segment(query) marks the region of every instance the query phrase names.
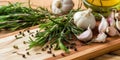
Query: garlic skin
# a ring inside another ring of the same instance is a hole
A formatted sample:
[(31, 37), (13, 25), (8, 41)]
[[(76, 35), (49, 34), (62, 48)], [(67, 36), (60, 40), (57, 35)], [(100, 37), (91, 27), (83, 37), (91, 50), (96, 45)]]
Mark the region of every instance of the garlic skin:
[(108, 23), (106, 19), (104, 19), (106, 18), (101, 15), (102, 17), (102, 19), (98, 27), (98, 29), (99, 33), (104, 32), (105, 32), (107, 27), (108, 27)]
[(96, 22), (94, 15), (91, 13), (92, 11), (89, 7), (88, 9), (83, 11), (77, 12), (75, 13), (73, 17), (74, 19), (74, 24), (79, 28), (87, 29), (90, 24), (90, 28), (93, 29), (95, 28)]
[(116, 35), (120, 36), (120, 34), (115, 27), (111, 26), (109, 27), (107, 27), (106, 32), (109, 36), (118, 36)]
[(115, 12), (115, 17), (119, 19), (117, 20), (120, 20), (120, 11), (116, 13)]
[(117, 17), (116, 19), (116, 27), (120, 32), (120, 21), (118, 21)]
[(80, 35), (76, 35), (76, 36), (80, 41), (84, 41), (85, 42), (91, 40), (93, 36), (93, 34), (89, 26), (88, 29), (81, 34)]
[(54, 14), (61, 15), (67, 13), (73, 8), (74, 4), (72, 0), (53, 0), (52, 5), (52, 11)]
[(91, 42), (105, 42), (107, 37), (107, 36), (104, 32), (100, 32), (102, 33), (98, 34), (97, 38), (96, 38)]

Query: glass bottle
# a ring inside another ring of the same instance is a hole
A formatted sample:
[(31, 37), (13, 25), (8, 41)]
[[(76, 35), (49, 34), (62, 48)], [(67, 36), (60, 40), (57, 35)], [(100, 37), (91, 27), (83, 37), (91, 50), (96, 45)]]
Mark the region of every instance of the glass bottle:
[(114, 9), (120, 10), (120, 0), (83, 0), (84, 5), (89, 8), (92, 8), (94, 12), (95, 12), (105, 15), (103, 16), (108, 16), (111, 10), (111, 9), (115, 8)]

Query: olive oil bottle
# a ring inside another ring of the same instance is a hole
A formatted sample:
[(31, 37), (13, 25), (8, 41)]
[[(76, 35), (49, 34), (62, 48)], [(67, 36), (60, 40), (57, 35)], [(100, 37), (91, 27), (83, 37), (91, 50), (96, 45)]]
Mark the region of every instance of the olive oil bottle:
[(108, 16), (111, 10), (114, 9), (120, 10), (120, 0), (83, 0), (84, 5), (89, 8), (92, 8), (94, 12), (95, 12), (105, 15), (103, 16)]

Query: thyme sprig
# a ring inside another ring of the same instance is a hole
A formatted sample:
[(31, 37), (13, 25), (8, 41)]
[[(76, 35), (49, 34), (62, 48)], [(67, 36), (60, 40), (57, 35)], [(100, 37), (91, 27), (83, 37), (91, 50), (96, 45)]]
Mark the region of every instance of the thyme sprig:
[(73, 23), (73, 18), (72, 18), (74, 11), (70, 11), (70, 13), (66, 15), (61, 16), (57, 16), (51, 17), (51, 15), (48, 16), (49, 23), (44, 24), (40, 24), (40, 28), (41, 30), (45, 29), (45, 31), (39, 32), (37, 33), (36, 38), (34, 41), (31, 37), (30, 40), (30, 46), (29, 44), (30, 48), (31, 48), (35, 46), (42, 46), (40, 47), (44, 48), (44, 46), (49, 44), (50, 45), (56, 45), (55, 48), (55, 49), (59, 49), (63, 50), (67, 52), (69, 52), (69, 51), (66, 46), (68, 45), (66, 44), (70, 44), (71, 40), (71, 38), (74, 38), (72, 36), (75, 34), (81, 34), (79, 33), (83, 32), (83, 30), (79, 28), (76, 27)]

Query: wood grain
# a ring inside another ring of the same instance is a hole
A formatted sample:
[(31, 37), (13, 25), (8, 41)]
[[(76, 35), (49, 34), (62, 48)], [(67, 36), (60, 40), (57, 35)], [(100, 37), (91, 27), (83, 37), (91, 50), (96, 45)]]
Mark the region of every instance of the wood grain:
[[(46, 58), (44, 55), (44, 58), (42, 57), (35, 57), (36, 59), (37, 60), (41, 59), (42, 58), (42, 59), (51, 60), (51, 59), (54, 60), (58, 59), (59, 60), (80, 60), (78, 59), (82, 60), (86, 60), (97, 57), (98, 56), (105, 54), (109, 52), (110, 52), (120, 49), (120, 38), (118, 37), (108, 37), (107, 39), (107, 43), (93, 43), (89, 45), (82, 46), (79, 44), (76, 46), (78, 51), (71, 50), (70, 53), (70, 54), (63, 53), (65, 54), (65, 57), (64, 57), (59, 54), (64, 52), (58, 51), (54, 51), (54, 52), (56, 55), (56, 57), (51, 57), (51, 55), (46, 56)], [(20, 32), (18, 31), (11, 33), (7, 35), (8, 37), (5, 37), (1, 39), (2, 41), (2, 39), (7, 40), (7, 41), (3, 43), (7, 43), (5, 44), (0, 44), (0, 46), (4, 46), (2, 47), (0, 47), (0, 50), (4, 48), (4, 49), (9, 48), (11, 48), (12, 45), (16, 45), (16, 44), (12, 44), (14, 43), (18, 43), (17, 44), (22, 45), (23, 44), (19, 41), (25, 41), (23, 40), (27, 41), (28, 39), (28, 37), (27, 36), (22, 39), (20, 39), (14, 42), (10, 43), (9, 44), (9, 46), (7, 46), (8, 44), (7, 45), (8, 40), (9, 39), (11, 39), (11, 37), (8, 36), (14, 36), (16, 33)], [(17, 59), (17, 55), (12, 56), (11, 58), (9, 55), (6, 55), (10, 57), (9, 58), (15, 59), (13, 58), (16, 56)], [(34, 29), (38, 27), (33, 27), (30, 29)], [(35, 58), (32, 56), (31, 54), (31, 58)], [(4, 58), (8, 59), (8, 58), (4, 56)], [(34, 52), (36, 51), (32, 51), (30, 53)], [(24, 28), (23, 30), (19, 30), (22, 31), (24, 31)], [(13, 51), (15, 50), (11, 50), (9, 51)], [(96, 31), (98, 30), (93, 30)], [(14, 39), (12, 40), (14, 41)], [(23, 47), (22, 49), (24, 49)], [(7, 53), (6, 51), (5, 53)], [(22, 59), (21, 57), (20, 59)]]
[[(82, 59), (83, 60), (83, 59), (90, 59), (90, 58), (93, 58), (97, 56), (99, 56), (99, 57), (95, 58), (95, 60), (120, 60), (120, 56), (111, 55), (109, 54), (109, 55), (107, 54), (106, 55), (103, 55), (103, 54), (110, 52), (110, 51), (114, 51), (114, 50), (120, 49), (118, 47), (120, 47), (119, 45), (120, 45), (119, 41), (120, 42), (120, 39), (113, 39), (113, 41), (112, 42), (108, 42), (107, 44), (102, 44), (102, 45), (100, 44), (100, 47), (98, 43), (97, 47), (94, 48), (94, 49), (81, 50), (82, 49), (82, 47), (79, 48), (80, 49), (79, 52), (76, 53), (76, 52), (74, 52), (75, 54), (73, 54), (63, 58), (60, 58), (60, 59), (66, 59), (67, 60), (67, 59), (71, 59), (71, 57), (76, 59), (75, 60), (81, 60)], [(47, 8), (50, 9), (50, 7), (52, 0), (44, 0), (44, 4), (43, 1), (38, 1), (38, 0), (31, 0), (31, 4), (34, 9), (36, 6), (42, 6), (42, 7), (45, 7)], [(0, 0), (0, 5), (6, 5), (7, 4), (7, 2), (1, 2), (1, 1), (9, 1), (13, 3), (15, 3), (15, 2), (23, 2), (26, 3), (25, 6), (27, 6), (27, 3), (28, 1), (27, 0)], [(2, 33), (0, 32), (1, 35), (0, 36), (0, 38), (12, 35), (18, 33), (19, 31), (7, 34), (8, 32), (7, 33)], [(78, 2), (78, 0), (73, 0), (75, 4), (75, 7), (74, 8), (76, 9), (79, 2)], [(111, 52), (112, 53), (114, 54), (120, 55), (120, 50), (114, 52)], [(50, 58), (50, 59), (54, 59), (54, 58)], [(100, 56), (100, 55), (103, 55), (103, 56)], [(91, 52), (90, 54), (89, 52)], [(87, 56), (86, 54), (88, 54)], [(83, 8), (84, 8), (84, 7)], [(112, 42), (113, 42), (113, 43)], [(91, 46), (91, 45), (90, 45)], [(89, 47), (90, 48), (90, 47)], [(56, 57), (57, 58), (57, 57)], [(82, 57), (82, 58), (81, 58)]]

